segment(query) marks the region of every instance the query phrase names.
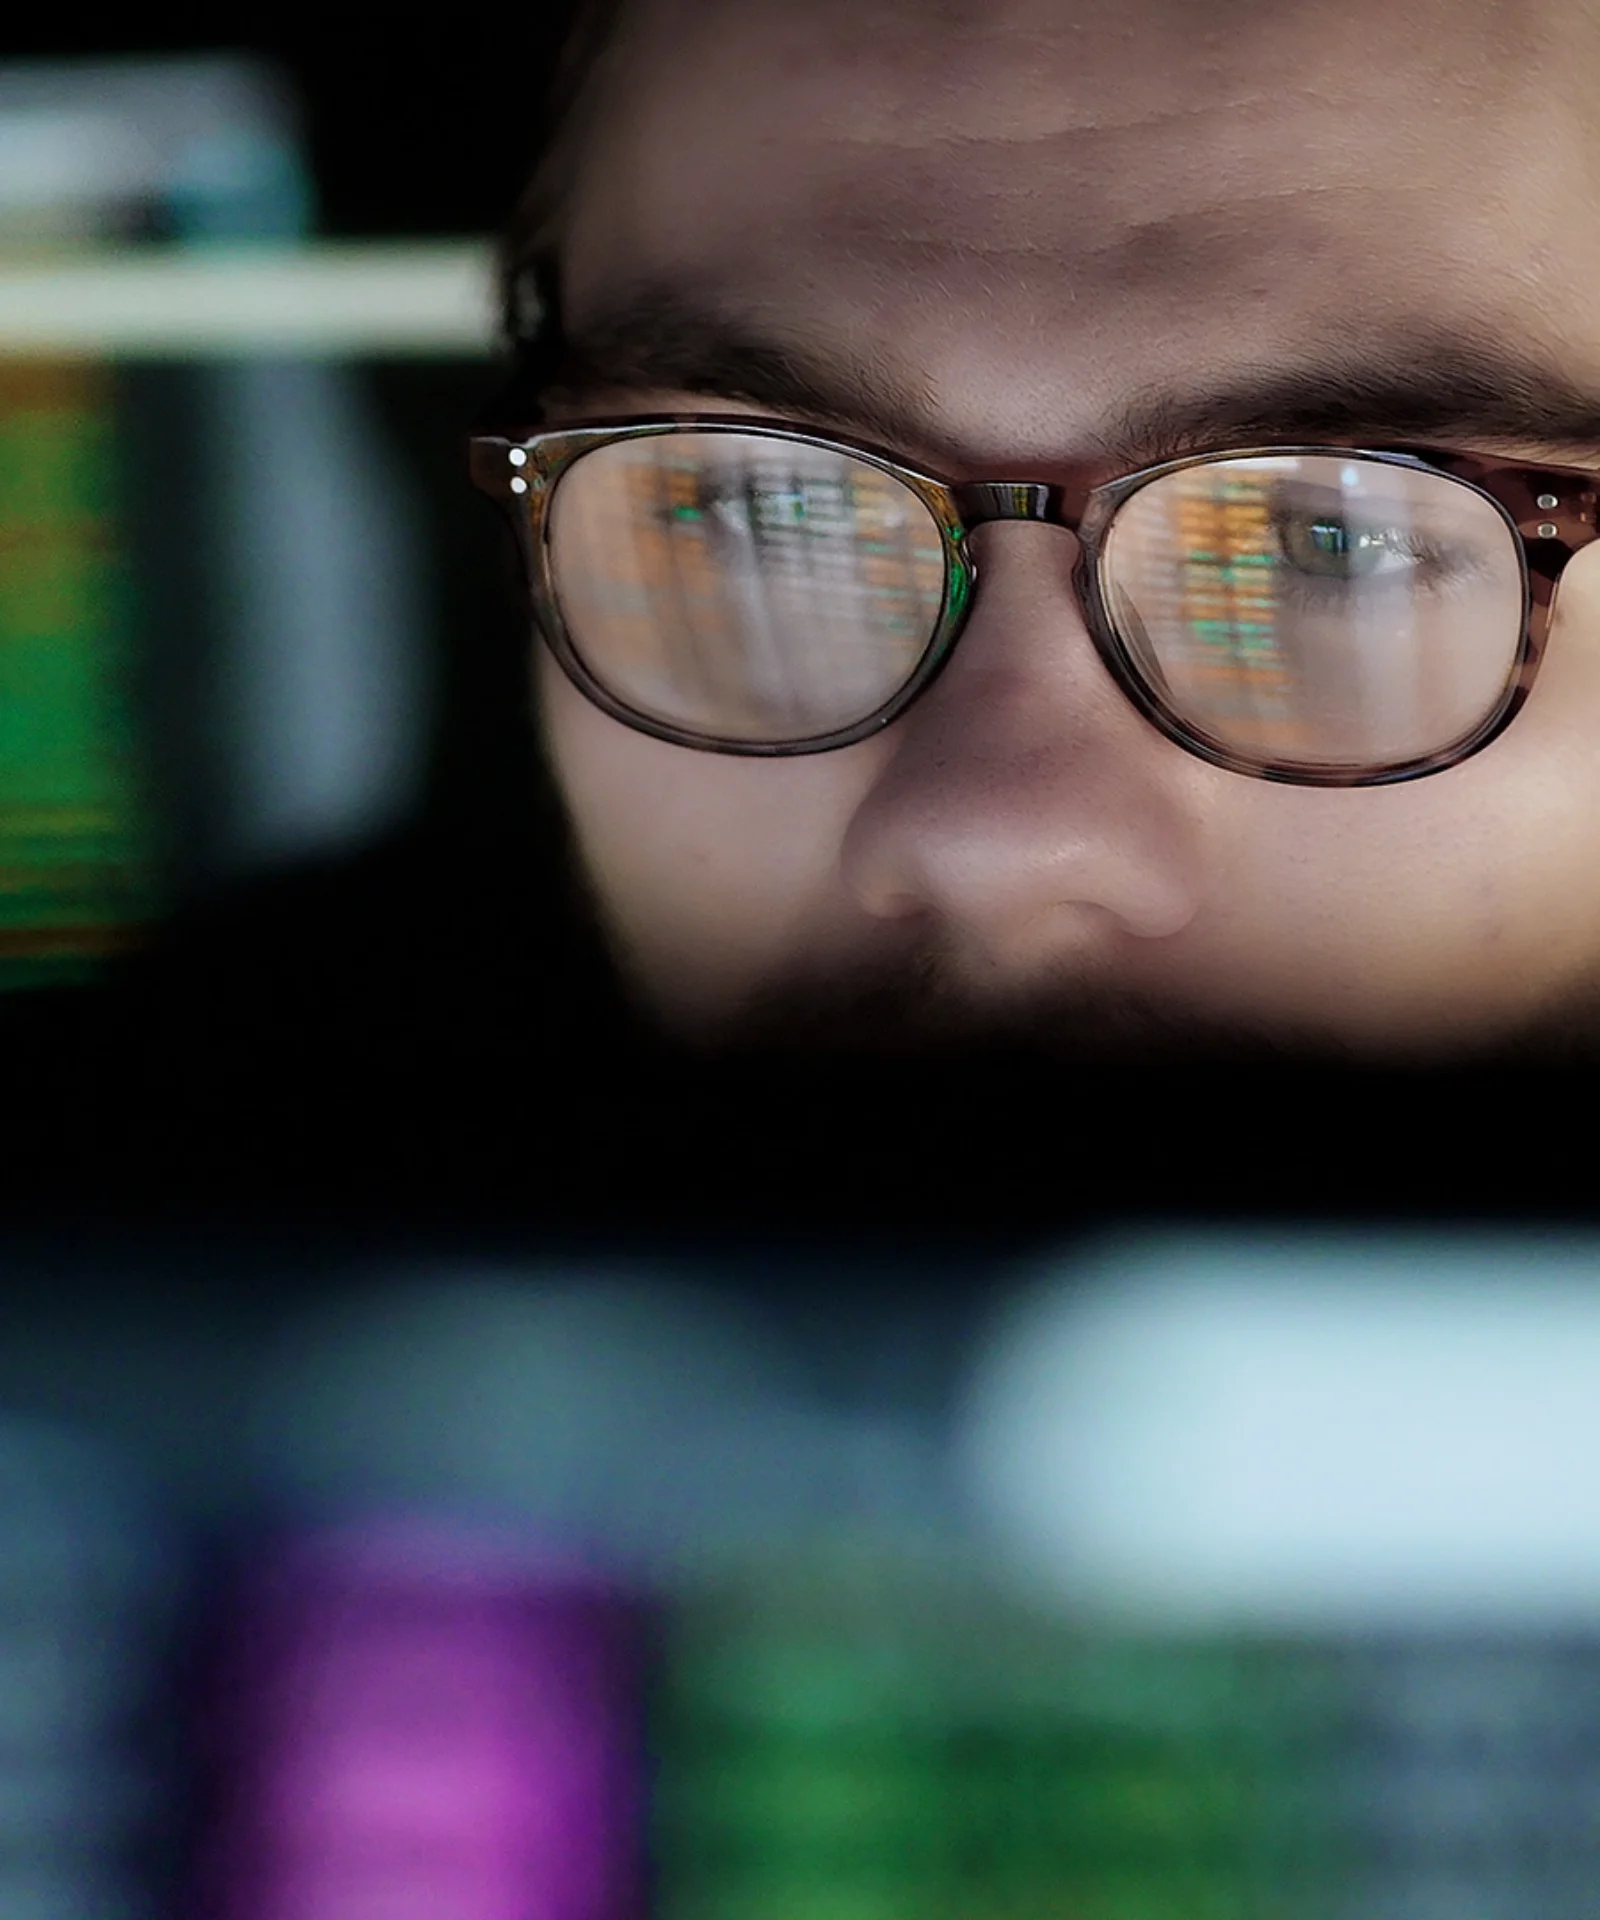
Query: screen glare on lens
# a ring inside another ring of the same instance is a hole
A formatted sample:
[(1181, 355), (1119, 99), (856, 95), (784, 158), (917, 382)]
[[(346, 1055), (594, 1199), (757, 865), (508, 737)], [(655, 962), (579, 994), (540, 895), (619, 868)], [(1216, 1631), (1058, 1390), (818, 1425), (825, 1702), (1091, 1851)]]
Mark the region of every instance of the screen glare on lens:
[(1523, 577), (1515, 533), (1488, 499), (1447, 475), (1401, 464), (1331, 455), (1286, 454), (1200, 464), (1154, 479), (1119, 508), (1102, 556), (1102, 591), (1136, 666), (1172, 713), (1229, 750), (1265, 763), (1337, 768), (1399, 765), (1450, 749), (1496, 715), (1511, 685), (1523, 635)]
[(914, 491), (880, 468), (840, 451), (761, 435), (686, 431), (603, 445), (579, 459), (564, 477), (551, 509), (550, 557), (558, 603), (576, 651), (595, 678), (631, 711), (708, 736), (749, 743), (795, 740), (843, 729), (869, 717), (912, 678), (939, 624), (945, 597), (945, 562), (938, 525)]

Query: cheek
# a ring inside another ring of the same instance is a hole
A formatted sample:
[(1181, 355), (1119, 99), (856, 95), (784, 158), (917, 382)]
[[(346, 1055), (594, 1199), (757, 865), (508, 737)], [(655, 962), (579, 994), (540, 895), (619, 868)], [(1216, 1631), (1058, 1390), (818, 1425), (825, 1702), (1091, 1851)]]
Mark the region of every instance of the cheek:
[(825, 755), (765, 760), (698, 752), (640, 735), (596, 710), (546, 658), (540, 662), (540, 699), (546, 745), (589, 878), (612, 925), (645, 964), (670, 953), (679, 964), (751, 970), (788, 951), (808, 923), (835, 914), (840, 903), (838, 857), (849, 820), (876, 776), (882, 755), (877, 743)]
[(1499, 740), (1457, 769), (1394, 787), (1325, 792), (1260, 785), (1239, 796), (1250, 814), (1248, 826), (1223, 835), (1216, 869), (1240, 919), (1274, 930), (1322, 971), (1346, 980), (1380, 976), (1397, 987), (1410, 980), (1420, 991), (1533, 999), (1600, 961), (1600, 606), (1575, 593), (1552, 637), (1544, 668), (1525, 708)]
[(1589, 553), (1570, 569), (1540, 674), (1524, 708), (1501, 738), (1454, 776), (1442, 776), (1439, 786), (1456, 788), (1458, 859), (1475, 855), (1478, 870), (1489, 878), (1498, 908), (1494, 934), (1515, 948), (1560, 955), (1580, 947), (1592, 965), (1600, 938), (1600, 567), (1600, 554)]

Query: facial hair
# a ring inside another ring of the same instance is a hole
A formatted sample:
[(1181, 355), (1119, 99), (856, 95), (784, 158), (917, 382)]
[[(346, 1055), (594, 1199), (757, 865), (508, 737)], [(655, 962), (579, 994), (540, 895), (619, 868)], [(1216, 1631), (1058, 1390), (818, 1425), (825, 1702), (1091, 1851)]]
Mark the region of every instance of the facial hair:
[(772, 985), (692, 1040), (666, 1031), (580, 874), (575, 877), (596, 968), (612, 982), (620, 1022), (607, 1037), (604, 1106), (581, 1157), (603, 1168), (606, 1208), (650, 1185), (656, 1218), (800, 1231), (844, 1225), (924, 1233), (945, 1227), (1022, 1234), (1087, 1218), (1228, 1213), (1408, 1217), (1591, 1207), (1595, 1183), (1584, 1135), (1556, 1124), (1573, 1076), (1600, 1067), (1600, 971), (1496, 1034), (1464, 1031), (1423, 1046), (1362, 1049), (1329, 1029), (1242, 1016), (1222, 1019), (1121, 988), (1114, 979), (1055, 978), (1009, 994), (977, 993), (933, 943), (828, 979), (797, 976)]

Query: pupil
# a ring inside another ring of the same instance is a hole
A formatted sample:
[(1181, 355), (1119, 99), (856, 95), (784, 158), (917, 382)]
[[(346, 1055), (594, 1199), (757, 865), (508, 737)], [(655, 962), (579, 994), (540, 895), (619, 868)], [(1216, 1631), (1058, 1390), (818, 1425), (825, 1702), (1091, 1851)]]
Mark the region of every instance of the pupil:
[(1319, 519), (1290, 526), (1285, 544), (1287, 559), (1304, 571), (1329, 577), (1344, 578), (1369, 571), (1382, 560), (1385, 548), (1384, 536), (1369, 529), (1351, 526), (1342, 520)]

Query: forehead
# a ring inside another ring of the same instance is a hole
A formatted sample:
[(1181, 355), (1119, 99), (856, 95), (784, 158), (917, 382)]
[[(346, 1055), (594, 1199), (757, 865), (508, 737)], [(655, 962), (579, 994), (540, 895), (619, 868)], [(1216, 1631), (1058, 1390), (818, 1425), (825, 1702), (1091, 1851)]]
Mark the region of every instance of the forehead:
[(1584, 95), (1597, 33), (1584, 7), (1484, 0), (1238, 1), (1225, 11), (1169, 0), (839, 0), (636, 0), (600, 83), (563, 253), (564, 285), (574, 314), (632, 284), (686, 284), (778, 334), (793, 333), (929, 393), (953, 435), (1019, 450), (1032, 418), (1050, 417), (1052, 445), (1143, 381), (1158, 387), (1200, 364), (1227, 381), (1417, 319), (1515, 338), (1577, 372), (1600, 371), (1600, 321), (1591, 318), (1600, 254), (1587, 214), (1598, 168)]

